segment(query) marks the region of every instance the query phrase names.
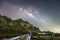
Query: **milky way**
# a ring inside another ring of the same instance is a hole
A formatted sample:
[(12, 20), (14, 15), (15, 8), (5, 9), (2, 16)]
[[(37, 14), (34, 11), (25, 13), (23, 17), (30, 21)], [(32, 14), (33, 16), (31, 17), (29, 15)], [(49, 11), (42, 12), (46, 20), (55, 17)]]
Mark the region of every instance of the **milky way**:
[(40, 28), (40, 30), (45, 31), (49, 31), (56, 32), (60, 33), (60, 1), (58, 0), (0, 0), (0, 14), (3, 15), (7, 16), (12, 19), (14, 20), (17, 19), (21, 18), (22, 19), (27, 21), (36, 26)]

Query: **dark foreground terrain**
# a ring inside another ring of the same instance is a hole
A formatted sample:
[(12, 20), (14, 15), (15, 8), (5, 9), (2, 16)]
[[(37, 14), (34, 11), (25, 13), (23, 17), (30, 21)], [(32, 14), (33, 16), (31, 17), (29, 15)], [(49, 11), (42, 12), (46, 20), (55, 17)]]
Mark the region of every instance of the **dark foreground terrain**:
[[(0, 40), (3, 38), (10, 38), (20, 35), (28, 34), (30, 31), (32, 33), (32, 37), (31, 40), (60, 40), (60, 34), (59, 33), (55, 33), (47, 31), (41, 32), (43, 31), (38, 30), (40, 29), (36, 27), (31, 24), (27, 21), (25, 21), (21, 19), (13, 20), (5, 16), (1, 16), (0, 14)], [(44, 34), (43, 35), (43, 33), (44, 33)]]

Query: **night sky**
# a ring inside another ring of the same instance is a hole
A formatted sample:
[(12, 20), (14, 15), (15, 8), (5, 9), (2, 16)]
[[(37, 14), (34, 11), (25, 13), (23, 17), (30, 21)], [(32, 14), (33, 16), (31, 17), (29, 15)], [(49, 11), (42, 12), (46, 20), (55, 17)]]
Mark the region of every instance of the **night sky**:
[(0, 15), (4, 15), (14, 20), (17, 19), (21, 18), (22, 19), (29, 22), (34, 25), (38, 27), (40, 27), (38, 28), (42, 31), (48, 31), (60, 33), (60, 0), (0, 0)]

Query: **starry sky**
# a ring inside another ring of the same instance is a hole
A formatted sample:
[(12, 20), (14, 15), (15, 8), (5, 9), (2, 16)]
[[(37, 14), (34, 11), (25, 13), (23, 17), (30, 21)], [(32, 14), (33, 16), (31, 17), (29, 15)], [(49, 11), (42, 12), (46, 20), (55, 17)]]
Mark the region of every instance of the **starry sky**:
[(49, 31), (53, 32), (60, 33), (60, 0), (0, 0), (0, 15), (4, 15), (14, 20), (17, 19), (21, 18), (22, 19), (29, 22), (34, 25), (38, 27), (41, 31)]

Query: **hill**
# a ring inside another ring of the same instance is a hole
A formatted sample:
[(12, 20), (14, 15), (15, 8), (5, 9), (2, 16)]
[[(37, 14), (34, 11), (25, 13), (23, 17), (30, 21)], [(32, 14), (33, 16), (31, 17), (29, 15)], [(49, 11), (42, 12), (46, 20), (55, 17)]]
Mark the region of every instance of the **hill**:
[[(31, 24), (27, 21), (25, 21), (21, 19), (13, 20), (5, 16), (1, 16), (0, 14), (0, 38), (7, 38), (14, 37), (20, 35), (28, 34), (30, 31), (32, 34), (32, 40), (53, 40), (51, 39), (55, 40), (59, 40), (60, 38), (60, 34), (59, 33), (55, 33), (47, 31), (41, 32), (43, 31), (38, 30), (40, 29), (35, 26)], [(54, 34), (54, 35), (53, 36), (53, 34)]]
[(35, 34), (41, 32), (39, 29), (40, 28), (37, 28), (31, 24), (27, 21), (25, 21), (21, 19), (13, 20), (5, 16), (1, 16), (0, 14), (0, 34), (8, 34), (6, 35), (11, 34), (9, 35), (14, 34), (18, 34), (15, 36), (20, 35), (26, 34), (30, 32), (31, 32)]

